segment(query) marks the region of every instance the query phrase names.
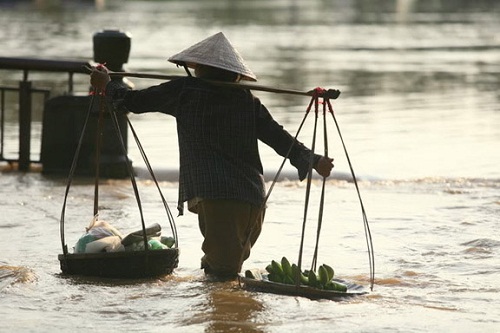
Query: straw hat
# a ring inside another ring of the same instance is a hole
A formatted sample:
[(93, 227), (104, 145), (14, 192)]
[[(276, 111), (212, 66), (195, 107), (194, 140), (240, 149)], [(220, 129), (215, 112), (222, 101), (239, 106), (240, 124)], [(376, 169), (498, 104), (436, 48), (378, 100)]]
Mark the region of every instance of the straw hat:
[(239, 53), (232, 45), (222, 32), (216, 34), (203, 40), (179, 53), (172, 56), (167, 60), (179, 65), (185, 65), (189, 67), (194, 68), (196, 64), (206, 65), (230, 71), (242, 75), (242, 79), (252, 81), (256, 81), (256, 77), (251, 70), (247, 67)]

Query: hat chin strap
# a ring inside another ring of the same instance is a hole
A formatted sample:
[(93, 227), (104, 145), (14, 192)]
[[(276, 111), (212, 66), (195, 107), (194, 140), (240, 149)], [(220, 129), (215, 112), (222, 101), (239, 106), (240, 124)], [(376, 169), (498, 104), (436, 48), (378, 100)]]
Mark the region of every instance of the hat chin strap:
[(185, 65), (183, 66), (186, 72), (189, 77), (193, 77), (192, 76), (191, 72), (190, 72), (188, 67), (186, 66), (188, 65)]

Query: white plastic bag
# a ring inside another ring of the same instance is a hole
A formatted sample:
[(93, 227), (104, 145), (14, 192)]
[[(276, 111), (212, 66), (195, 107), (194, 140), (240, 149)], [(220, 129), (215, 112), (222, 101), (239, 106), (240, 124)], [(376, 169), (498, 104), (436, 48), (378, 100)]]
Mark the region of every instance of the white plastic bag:
[[(91, 252), (87, 252), (87, 245), (94, 242), (105, 238), (112, 237), (117, 237), (121, 243), (123, 236), (117, 229), (107, 222), (103, 221), (98, 221), (98, 214), (96, 214), (91, 221), (88, 227), (86, 227), (86, 233), (80, 237), (76, 244), (74, 248), (74, 253), (94, 253), (104, 251), (110, 252), (119, 251), (124, 251), (124, 247), (114, 244), (114, 239), (111, 244), (109, 239), (103, 243), (99, 242), (94, 244), (89, 248), (93, 251)], [(105, 249), (109, 247), (109, 251)], [(97, 251), (98, 247), (101, 249)]]
[(125, 251), (124, 247), (121, 243), (121, 238), (117, 236), (111, 236), (99, 239), (86, 244), (85, 253), (89, 253), (110, 252), (116, 252)]

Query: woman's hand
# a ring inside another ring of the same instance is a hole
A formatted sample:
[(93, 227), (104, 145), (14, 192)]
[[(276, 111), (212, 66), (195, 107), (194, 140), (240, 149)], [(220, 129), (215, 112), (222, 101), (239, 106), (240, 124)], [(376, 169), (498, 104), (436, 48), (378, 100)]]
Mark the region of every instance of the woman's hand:
[(326, 178), (326, 177), (330, 176), (332, 168), (334, 167), (333, 162), (333, 158), (325, 157), (327, 156), (322, 156), (318, 161), (315, 167), (314, 168), (321, 176)]
[(94, 88), (97, 92), (105, 92), (107, 83), (111, 80), (109, 74), (108, 75), (108, 70), (104, 65), (100, 65), (92, 68), (92, 71), (90, 75), (90, 83)]

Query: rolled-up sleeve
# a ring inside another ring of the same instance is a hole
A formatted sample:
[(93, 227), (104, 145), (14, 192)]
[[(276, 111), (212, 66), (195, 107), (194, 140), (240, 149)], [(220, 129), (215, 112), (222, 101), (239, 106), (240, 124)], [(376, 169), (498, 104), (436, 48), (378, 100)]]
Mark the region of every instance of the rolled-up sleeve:
[(114, 81), (109, 82), (106, 87), (106, 95), (116, 110), (120, 111), (136, 113), (159, 112), (170, 114), (175, 116), (176, 108), (182, 87), (182, 82), (178, 79), (167, 82), (140, 90), (131, 90), (123, 86), (120, 82)]
[(273, 119), (270, 113), (264, 105), (263, 106), (257, 98), (255, 102), (258, 109), (257, 116), (258, 138), (263, 142), (272, 148), (280, 155), (284, 157), (288, 156), (289, 161), (298, 171), (299, 179), (302, 180), (307, 176), (312, 157), (312, 165), (315, 167), (322, 155), (315, 154), (302, 143), (293, 137), (278, 123)]

